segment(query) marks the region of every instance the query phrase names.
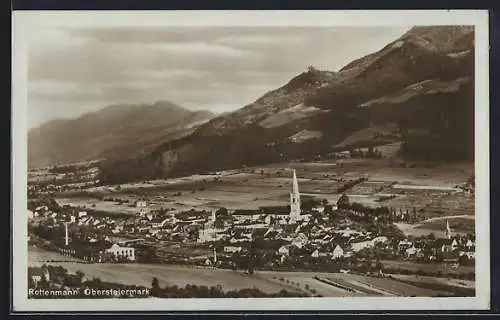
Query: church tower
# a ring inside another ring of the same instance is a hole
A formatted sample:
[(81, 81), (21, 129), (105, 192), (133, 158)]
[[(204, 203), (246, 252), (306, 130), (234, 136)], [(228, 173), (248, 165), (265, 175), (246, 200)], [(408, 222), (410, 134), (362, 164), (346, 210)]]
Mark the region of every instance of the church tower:
[(294, 168), (293, 173), (292, 190), (290, 194), (290, 221), (293, 222), (300, 220), (301, 211), (300, 196), (296, 174), (296, 172)]
[(446, 219), (446, 229), (445, 234), (446, 232), (446, 237), (447, 239), (451, 239), (452, 235), (451, 232), (452, 234), (451, 229), (449, 223), (448, 219), (447, 221)]

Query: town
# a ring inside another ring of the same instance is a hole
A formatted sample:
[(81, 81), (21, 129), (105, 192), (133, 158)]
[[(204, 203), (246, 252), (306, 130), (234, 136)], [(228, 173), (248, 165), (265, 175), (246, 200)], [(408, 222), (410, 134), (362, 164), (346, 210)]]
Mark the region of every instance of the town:
[[(51, 196), (54, 192), (47, 192), (29, 202), (28, 218), (29, 244), (42, 249), (58, 253), (68, 259), (90, 264), (109, 263), (133, 263), (195, 266), (242, 271), (250, 275), (263, 271), (303, 271), (360, 274), (373, 277), (384, 277), (394, 275), (414, 275), (475, 280), (475, 233), (454, 232), (447, 219), (442, 219), (446, 226), (434, 233), (418, 235), (407, 235), (398, 228), (398, 224), (413, 225), (425, 218), (421, 211), (414, 208), (396, 208), (384, 205), (368, 206), (351, 200), (346, 192), (358, 184), (367, 182), (364, 177), (346, 181), (337, 188), (341, 195), (336, 202), (310, 197), (301, 193), (296, 170), (289, 170), (288, 185), (290, 189), (288, 206), (262, 206), (257, 209), (229, 209), (224, 207), (184, 210), (152, 207), (146, 198), (125, 203), (129, 210), (126, 214), (97, 212), (87, 208), (66, 204), (61, 206)], [(472, 184), (463, 184), (461, 192), (469, 194), (474, 192)], [(103, 198), (103, 201), (125, 202), (124, 200)], [(31, 188), (31, 195), (36, 194), (36, 188)], [(57, 259), (43, 262), (57, 263)]]

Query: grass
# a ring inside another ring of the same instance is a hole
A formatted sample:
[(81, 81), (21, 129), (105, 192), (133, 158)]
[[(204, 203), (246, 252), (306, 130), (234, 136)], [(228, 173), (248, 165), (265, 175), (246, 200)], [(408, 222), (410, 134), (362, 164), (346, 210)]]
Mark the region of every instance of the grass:
[[(398, 268), (408, 270), (414, 272), (418, 270), (425, 272), (433, 272), (431, 273), (443, 272), (445, 269), (441, 263), (419, 263), (408, 261), (400, 261), (384, 260), (380, 262), (384, 265), (384, 268)], [(456, 269), (447, 268), (447, 272), (451, 274), (470, 273), (475, 271), (475, 266), (460, 266)]]
[[(120, 196), (132, 200), (143, 196), (153, 200), (152, 208), (167, 207), (180, 209), (192, 206), (200, 208), (225, 206), (230, 209), (253, 209), (267, 205), (287, 205), (289, 200), (288, 193), (291, 177), (290, 167), (297, 168), (301, 193), (310, 193), (319, 198), (326, 198), (334, 203), (338, 197), (335, 192), (340, 182), (335, 180), (342, 177), (348, 181), (369, 174), (370, 183), (354, 187), (349, 196), (363, 195), (357, 201), (362, 201), (371, 206), (379, 206), (377, 193), (377, 188), (397, 181), (404, 184), (433, 185), (447, 185), (466, 180), (471, 173), (464, 166), (457, 168), (390, 168), (386, 160), (362, 160), (356, 161), (344, 161), (342, 166), (336, 165), (336, 161), (304, 163), (291, 163), (273, 164), (263, 167), (242, 169), (231, 173), (223, 174), (216, 183), (209, 177), (200, 177), (196, 183), (197, 193), (190, 193), (194, 182), (190, 179), (173, 179), (169, 182), (147, 188), (124, 188), (119, 192)], [(385, 205), (405, 208), (417, 203), (419, 207), (438, 204), (443, 215), (457, 209), (455, 203), (460, 200), (460, 196), (443, 197), (443, 192), (436, 192), (436, 196), (426, 196), (425, 191), (413, 190), (404, 196), (386, 201)], [(105, 203), (94, 199), (89, 200), (75, 194), (75, 197), (68, 195), (71, 199), (65, 200), (88, 206), (96, 205), (95, 209), (99, 211), (128, 212), (134, 210), (124, 205), (117, 205), (109, 202)], [(460, 202), (462, 208), (473, 207), (474, 202), (472, 198)], [(115, 197), (119, 194), (102, 191), (104, 197)], [(173, 194), (180, 191), (182, 196), (173, 196)], [(433, 211), (432, 207), (428, 207), (429, 212)], [(264, 168), (265, 174), (259, 173)], [(245, 173), (246, 171), (258, 173)]]
[(397, 282), (399, 282), (399, 287), (403, 288), (407, 285), (409, 285), (427, 290), (438, 291), (456, 296), (462, 296), (466, 297), (475, 296), (475, 289), (471, 288), (465, 288), (456, 286), (448, 285), (443, 283), (426, 281), (418, 281), (404, 280), (398, 279)]
[[(475, 220), (473, 219), (458, 218), (449, 219), (450, 226), (452, 230), (464, 232), (475, 232)], [(426, 222), (416, 228), (424, 228), (432, 230), (445, 230), (446, 226), (446, 220), (440, 220), (436, 221)]]

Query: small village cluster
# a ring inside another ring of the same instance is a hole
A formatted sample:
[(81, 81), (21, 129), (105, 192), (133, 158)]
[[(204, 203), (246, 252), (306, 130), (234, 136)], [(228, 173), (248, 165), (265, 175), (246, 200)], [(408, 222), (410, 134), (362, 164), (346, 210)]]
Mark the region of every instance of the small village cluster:
[[(208, 254), (190, 257), (188, 253), (177, 255), (209, 265), (220, 265), (226, 260), (231, 261), (233, 256), (248, 253), (250, 247), (258, 240), (260, 248), (266, 252), (266, 263), (272, 266), (284, 264), (290, 259), (317, 260), (337, 260), (374, 256), (378, 259), (402, 259), (430, 263), (434, 262), (469, 263), (475, 260), (475, 235), (454, 235), (447, 220), (443, 237), (430, 236), (415, 238), (403, 236), (388, 225), (381, 226), (381, 222), (374, 219), (369, 226), (360, 224), (353, 220), (360, 214), (354, 211), (338, 210), (337, 206), (333, 206), (331, 214), (325, 214), (325, 206), (319, 205), (306, 212), (302, 212), (300, 195), (296, 174), (294, 170), (290, 195), (290, 211), (285, 214), (228, 212), (225, 208), (214, 209), (210, 212), (193, 210), (185, 212), (169, 211), (155, 212), (149, 211), (147, 201), (136, 201), (137, 215), (125, 218), (91, 215), (74, 207), (66, 206), (53, 210), (47, 206), (40, 206), (28, 212), (31, 234), (42, 239), (64, 255), (73, 256), (88, 262), (116, 262), (147, 261), (146, 254), (154, 256), (165, 262), (171, 261), (174, 254), (165, 249), (165, 243), (174, 242), (183, 245), (209, 248)], [(339, 199), (338, 206), (343, 206), (348, 199), (344, 196)]]

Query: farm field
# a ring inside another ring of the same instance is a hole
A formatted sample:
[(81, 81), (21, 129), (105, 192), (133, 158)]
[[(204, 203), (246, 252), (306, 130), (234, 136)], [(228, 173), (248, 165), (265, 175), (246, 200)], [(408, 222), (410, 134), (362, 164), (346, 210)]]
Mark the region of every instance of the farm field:
[(415, 271), (420, 270), (424, 272), (439, 272), (452, 274), (465, 273), (475, 273), (475, 266), (460, 266), (456, 269), (450, 268), (452, 267), (447, 267), (443, 264), (439, 263), (419, 263), (408, 261), (381, 260), (381, 262), (385, 268), (399, 268), (407, 270)]
[(417, 283), (429, 283), (433, 284), (435, 283), (448, 285), (458, 287), (473, 289), (475, 288), (475, 281), (458, 279), (447, 278), (429, 277), (425, 276), (407, 275), (392, 275), (393, 278), (401, 280), (406, 281)]
[(455, 233), (473, 233), (475, 230), (475, 220), (473, 215), (468, 217), (451, 217), (447, 219), (438, 219), (429, 221), (425, 221), (417, 226), (415, 228), (424, 228), (430, 230), (437, 230), (441, 231), (446, 229), (446, 221), (448, 221), (451, 228)]
[(418, 237), (432, 234), (436, 237), (445, 237), (446, 221), (448, 221), (454, 234), (463, 235), (475, 232), (475, 216), (471, 215), (458, 215), (456, 216), (444, 216), (431, 218), (416, 224), (396, 223), (395, 224), (405, 235)]
[[(446, 281), (442, 278), (427, 277), (427, 281), (441, 284), (434, 290), (428, 289), (386, 278), (369, 277), (364, 275), (305, 272), (257, 271), (256, 275), (250, 276), (238, 271), (219, 269), (170, 265), (136, 264), (86, 264), (68, 260), (72, 259), (53, 252), (49, 252), (39, 248), (29, 247), (28, 260), (30, 266), (39, 266), (51, 259), (53, 265), (60, 265), (71, 272), (82, 271), (87, 278), (99, 277), (103, 281), (117, 282), (127, 284), (150, 286), (153, 277), (157, 277), (161, 286), (170, 285), (184, 286), (190, 284), (212, 286), (221, 285), (224, 290), (228, 290), (248, 288), (257, 288), (265, 292), (272, 293), (277, 292), (283, 289), (290, 291), (311, 292), (306, 289), (314, 289), (316, 294), (326, 297), (371, 296), (429, 296), (448, 293), (442, 288), (458, 285), (452, 281), (460, 282), (461, 280)], [(315, 276), (328, 279), (341, 285), (340, 288), (314, 279)], [(473, 287), (474, 281), (465, 281), (467, 289)], [(352, 288), (354, 292), (341, 288), (343, 287)]]
[[(296, 169), (301, 193), (319, 199), (325, 199), (330, 203), (336, 203), (340, 196), (337, 192), (337, 188), (347, 181), (362, 178), (368, 179), (345, 192), (351, 200), (370, 207), (387, 206), (403, 210), (422, 209), (426, 218), (449, 215), (474, 215), (474, 196), (455, 191), (456, 185), (463, 183), (472, 175), (473, 165), (466, 164), (440, 168), (409, 168), (389, 167), (386, 160), (376, 160), (351, 159), (333, 161), (276, 164), (218, 172), (213, 174), (191, 176), (165, 180), (156, 180), (121, 185), (119, 191), (109, 187), (88, 188), (88, 192), (97, 192), (104, 197), (118, 198), (126, 200), (131, 203), (141, 198), (147, 198), (151, 210), (163, 208), (176, 210), (207, 209), (225, 207), (231, 210), (242, 209), (257, 209), (262, 206), (288, 206), (292, 167)], [(57, 201), (62, 204), (72, 204), (104, 212), (135, 213), (137, 209), (124, 204), (94, 199), (75, 194), (61, 196)], [(392, 199), (379, 201), (380, 196), (397, 195)]]

